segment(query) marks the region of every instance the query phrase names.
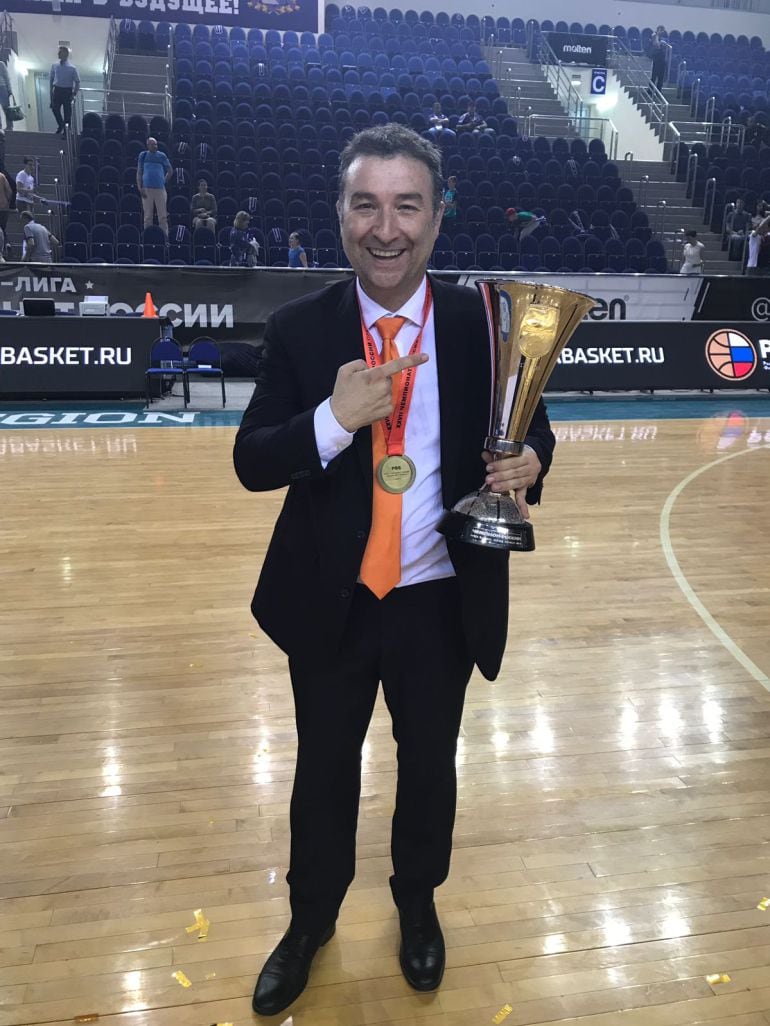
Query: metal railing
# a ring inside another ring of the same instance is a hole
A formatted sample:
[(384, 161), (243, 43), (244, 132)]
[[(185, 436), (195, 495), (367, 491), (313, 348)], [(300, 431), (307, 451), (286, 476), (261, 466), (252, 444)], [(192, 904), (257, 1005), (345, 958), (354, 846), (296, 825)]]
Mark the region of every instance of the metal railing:
[(520, 120), (522, 127), (522, 133), (531, 138), (539, 134), (547, 134), (549, 129), (553, 127), (554, 123), (558, 123), (561, 132), (565, 125), (579, 137), (586, 141), (598, 139), (604, 143), (608, 160), (617, 160), (618, 144), (618, 131), (611, 119), (587, 116), (580, 118), (569, 118), (565, 115), (548, 115), (532, 112), (523, 116)]
[(652, 128), (664, 139), (669, 121), (669, 103), (657, 87), (651, 81), (649, 71), (627, 47), (624, 42), (616, 37), (608, 37), (608, 66), (614, 70), (620, 83), (629, 93), (631, 100), (649, 119)]
[(170, 123), (173, 105), (172, 96), (167, 84), (162, 97), (153, 92), (126, 90), (108, 90), (104, 88), (88, 87), (79, 90), (73, 109), (77, 109), (81, 122), (83, 114), (91, 112), (101, 115), (112, 113), (119, 114), (126, 118), (134, 114), (141, 114), (152, 117), (158, 110), (150, 111), (141, 108), (155, 108), (161, 98), (163, 110), (162, 114)]
[(732, 117), (727, 117), (722, 122), (714, 121), (670, 122), (667, 127), (667, 132), (664, 142), (664, 160), (670, 161), (672, 174), (679, 165), (680, 152), (682, 145), (691, 146), (698, 142), (707, 146), (718, 143), (723, 148), (730, 145), (737, 145), (742, 152), (745, 142), (745, 126), (733, 123)]
[(704, 195), (703, 218), (703, 223), (711, 226), (713, 220), (715, 204), (717, 192), (717, 181), (715, 177), (710, 177), (706, 182)]
[(685, 230), (683, 227), (678, 229), (673, 233), (671, 243), (671, 265), (672, 269), (683, 262), (683, 250), (685, 243)]
[(692, 198), (694, 194), (698, 167), (698, 153), (690, 153), (688, 157), (685, 181), (685, 194), (687, 198)]
[(649, 175), (645, 174), (640, 177), (637, 193), (638, 199), (638, 205), (643, 208), (648, 207), (648, 197), (650, 178), (649, 180)]
[(553, 50), (546, 39), (544, 34), (540, 33), (537, 40), (537, 48), (536, 57), (547, 80), (554, 90), (558, 99), (569, 118), (581, 119), (586, 116), (587, 110), (579, 94), (571, 82), (571, 74), (557, 58)]
[(14, 34), (13, 20), (11, 16), (8, 12), (0, 11), (0, 52), (11, 50), (13, 48)]
[(652, 230), (653, 234), (659, 238), (663, 238), (667, 208), (667, 204), (666, 200), (662, 199), (657, 202), (653, 219)]
[(103, 85), (105, 90), (109, 91), (111, 87), (112, 74), (118, 38), (118, 27), (114, 16), (111, 16), (105, 53), (103, 64)]

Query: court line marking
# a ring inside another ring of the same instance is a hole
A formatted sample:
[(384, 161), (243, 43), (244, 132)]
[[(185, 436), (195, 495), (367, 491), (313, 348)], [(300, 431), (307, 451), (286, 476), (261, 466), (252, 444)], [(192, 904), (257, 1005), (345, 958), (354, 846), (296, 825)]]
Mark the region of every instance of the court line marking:
[(691, 606), (718, 640), (755, 680), (759, 682), (766, 690), (770, 691), (770, 677), (748, 657), (711, 614), (697, 595), (685, 576), (674, 553), (670, 533), (670, 517), (676, 500), (688, 485), (700, 475), (726, 461), (757, 451), (770, 450), (770, 446), (763, 445), (752, 449), (747, 449), (725, 455), (693, 471), (674, 488), (667, 498), (660, 515), (660, 541), (669, 568), (680, 589)]

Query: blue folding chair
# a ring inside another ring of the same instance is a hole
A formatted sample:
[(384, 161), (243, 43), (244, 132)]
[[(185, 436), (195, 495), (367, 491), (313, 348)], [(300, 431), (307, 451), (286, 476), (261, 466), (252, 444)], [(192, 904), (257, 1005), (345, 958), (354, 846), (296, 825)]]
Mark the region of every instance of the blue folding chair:
[(184, 408), (187, 408), (189, 397), (189, 388), (182, 348), (174, 339), (161, 337), (153, 344), (150, 354), (150, 365), (146, 371), (146, 390), (147, 408), (151, 403), (151, 381), (155, 379), (159, 381), (159, 399), (162, 394), (162, 377), (178, 378), (182, 380)]
[(188, 400), (190, 395), (189, 381), (191, 375), (196, 375), (202, 378), (219, 378), (221, 383), (223, 409), (226, 404), (225, 379), (221, 364), (221, 355), (218, 345), (213, 339), (204, 336), (195, 340), (190, 347), (188, 354), (185, 372), (187, 379), (186, 391)]

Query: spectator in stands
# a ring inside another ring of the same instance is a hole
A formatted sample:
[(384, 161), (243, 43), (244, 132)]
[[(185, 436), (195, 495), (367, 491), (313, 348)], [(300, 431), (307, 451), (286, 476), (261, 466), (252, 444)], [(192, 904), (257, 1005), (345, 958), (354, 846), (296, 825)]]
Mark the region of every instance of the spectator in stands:
[(441, 103), (438, 101), (434, 104), (432, 113), (428, 119), (431, 126), (427, 133), (428, 138), (437, 144), (443, 139), (447, 140), (456, 138), (456, 134), (453, 130), (449, 128), (450, 121), (447, 115), (443, 113)]
[(16, 207), (20, 213), (26, 210), (32, 210), (34, 203), (34, 192), (36, 184), (34, 174), (35, 164), (34, 158), (24, 157), (24, 167), (16, 174)]
[(24, 238), (24, 249), (21, 262), (52, 263), (54, 259), (52, 248), (52, 244), (59, 245), (58, 239), (43, 225), (36, 222), (33, 214), (29, 211), (22, 211), (21, 216)]
[(747, 274), (751, 276), (768, 274), (770, 260), (770, 241), (767, 234), (770, 230), (770, 217), (764, 217), (752, 230), (749, 236), (748, 247)]
[(685, 231), (685, 241), (683, 247), (683, 262), (680, 269), (680, 274), (692, 275), (702, 275), (704, 267), (703, 260), (703, 253), (705, 249), (703, 243), (697, 240), (697, 231), (693, 229)]
[(453, 175), (447, 179), (447, 187), (443, 193), (443, 199), (444, 207), (443, 220), (449, 224), (456, 223), (458, 211), (457, 200), (457, 177)]
[(667, 50), (668, 44), (664, 41), (667, 34), (665, 26), (659, 25), (652, 37), (650, 46), (652, 63), (651, 76), (652, 84), (656, 86), (659, 90), (663, 89), (665, 80), (667, 59)]
[(725, 223), (728, 254), (728, 259), (739, 259), (742, 253), (746, 237), (750, 227), (750, 217), (745, 208), (744, 200), (740, 197), (735, 203), (733, 208), (727, 215)]
[(235, 216), (229, 239), (230, 251), (230, 267), (252, 267), (256, 265), (259, 247), (255, 240), (251, 239), (248, 234), (248, 228), (250, 221), (250, 215), (245, 211), (239, 211)]
[(13, 197), (13, 191), (9, 180), (4, 170), (2, 163), (0, 163), (0, 228), (4, 233), (7, 228), (9, 214)]
[(10, 117), (11, 99), (13, 95), (5, 55), (0, 55), (0, 108), (2, 108), (4, 115), (5, 131), (13, 131), (13, 122)]
[(51, 66), (50, 77), (50, 106), (57, 123), (56, 134), (64, 135), (69, 127), (71, 119), (72, 105), (80, 86), (80, 81), (77, 68), (69, 60), (69, 49), (65, 46), (61, 46), (58, 51), (59, 62)]
[(758, 148), (763, 144), (765, 131), (765, 126), (760, 122), (754, 113), (748, 119), (745, 126), (744, 139), (744, 143)]
[(200, 228), (206, 228), (212, 231), (216, 231), (217, 202), (213, 194), (208, 191), (208, 182), (202, 177), (198, 183), (198, 192), (192, 197), (191, 206), (193, 219), (192, 223), (193, 229)]
[(475, 100), (469, 98), (466, 112), (459, 119), (457, 125), (457, 133), (484, 134), (494, 135), (494, 131), (488, 127), (482, 116), (476, 110)]
[(144, 225), (145, 229), (153, 224), (153, 212), (157, 210), (158, 221), (168, 241), (169, 230), (167, 208), (166, 182), (173, 176), (173, 168), (166, 154), (159, 150), (157, 140), (151, 137), (147, 139), (147, 149), (139, 154), (137, 166), (137, 186), (143, 202)]
[(289, 247), (288, 254), (288, 266), (291, 268), (308, 268), (308, 262), (306, 252), (302, 246), (299, 234), (295, 232), (289, 235), (288, 243)]
[(531, 212), (510, 207), (506, 210), (505, 214), (506, 220), (514, 236), (520, 240), (525, 238), (534, 232), (540, 224), (545, 222), (545, 219)]
[(751, 219), (751, 228), (753, 229), (757, 228), (768, 215), (769, 212), (768, 205), (764, 200), (759, 200), (756, 205), (754, 214)]

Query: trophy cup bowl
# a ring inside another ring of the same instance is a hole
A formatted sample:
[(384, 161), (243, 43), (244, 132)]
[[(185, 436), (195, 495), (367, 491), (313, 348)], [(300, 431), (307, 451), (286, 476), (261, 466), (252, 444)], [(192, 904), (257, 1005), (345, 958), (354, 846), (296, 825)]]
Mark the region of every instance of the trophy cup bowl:
[[(562, 350), (587, 312), (595, 305), (595, 300), (583, 294), (551, 285), (498, 279), (483, 279), (476, 282), (486, 309), (491, 350), (492, 396), (489, 433), (483, 446), (495, 457), (520, 455), (537, 404)], [(491, 492), (485, 485), (479, 491), (467, 495), (442, 517), (437, 530), (448, 538), (486, 547), (514, 551), (532, 551), (535, 547), (532, 524), (523, 518), (512, 495)]]

